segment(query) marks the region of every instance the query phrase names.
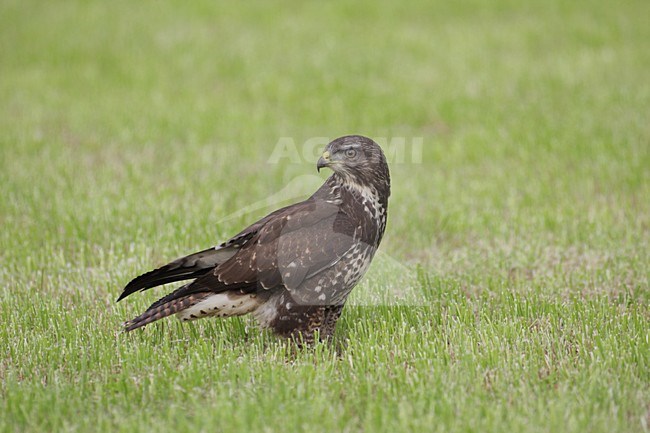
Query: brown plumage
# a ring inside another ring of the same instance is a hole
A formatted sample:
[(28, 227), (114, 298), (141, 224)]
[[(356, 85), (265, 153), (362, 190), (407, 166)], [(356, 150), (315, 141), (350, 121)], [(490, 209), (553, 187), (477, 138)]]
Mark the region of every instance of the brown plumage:
[(205, 299), (210, 294), (206, 293), (200, 293), (198, 294), (193, 294), (171, 300), (171, 301), (154, 306), (149, 307), (145, 312), (136, 318), (125, 323), (125, 331), (130, 331), (146, 325), (147, 324), (171, 315), (177, 313), (190, 307)]
[(152, 304), (143, 314), (125, 324), (125, 330), (130, 331), (173, 314), (185, 321), (210, 316), (224, 317), (252, 313), (263, 327), (269, 327), (282, 336), (293, 338), (309, 343), (318, 335), (323, 339), (332, 335), (348, 295), (366, 271), (383, 236), (386, 223), (390, 181), (388, 167), (381, 148), (370, 139), (360, 136), (346, 136), (331, 142), (318, 162), (317, 168), (330, 167), (334, 172), (309, 199), (277, 210), (253, 224), (229, 240), (217, 246), (176, 260), (162, 267), (139, 276), (126, 285), (118, 301), (135, 292), (176, 281), (193, 280)]

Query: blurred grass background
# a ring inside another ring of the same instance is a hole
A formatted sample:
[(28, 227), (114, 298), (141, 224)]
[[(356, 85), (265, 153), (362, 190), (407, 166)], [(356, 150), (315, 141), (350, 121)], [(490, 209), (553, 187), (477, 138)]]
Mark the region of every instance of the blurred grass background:
[[(3, 415), (0, 425), (5, 431), (181, 429), (328, 430), (647, 431), (650, 420), (649, 365), (650, 83), (650, 4), (632, 0), (616, 5), (604, 1), (322, 2), (181, 2), (17, 1), (0, 1), (0, 225), (2, 346), (7, 348), (1, 366)], [(118, 335), (119, 324), (158, 296), (152, 293), (117, 306), (112, 302), (129, 278), (169, 259), (220, 242), (276, 205), (222, 219), (281, 190), (301, 175), (314, 174), (315, 160), (268, 162), (280, 139), (290, 137), (298, 146), (313, 137), (335, 137), (351, 133), (404, 139), (407, 146), (422, 139), (422, 157), (392, 163), (393, 190), (387, 234), (377, 262), (351, 302), (361, 307), (379, 291), (381, 304), (390, 304), (395, 293), (414, 293), (418, 308), (348, 308), (341, 322), (341, 339), (350, 345), (339, 359), (325, 347), (286, 363), (282, 345), (249, 329), (246, 319), (183, 326), (169, 321), (135, 337)]]

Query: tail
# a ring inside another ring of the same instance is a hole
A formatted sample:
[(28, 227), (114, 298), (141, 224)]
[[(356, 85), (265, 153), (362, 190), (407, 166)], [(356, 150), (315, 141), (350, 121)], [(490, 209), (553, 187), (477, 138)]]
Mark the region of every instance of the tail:
[(133, 319), (124, 323), (124, 331), (128, 332), (182, 311), (195, 305), (211, 295), (209, 292), (204, 292), (200, 293), (194, 293), (167, 301), (163, 298), (150, 306), (144, 313)]

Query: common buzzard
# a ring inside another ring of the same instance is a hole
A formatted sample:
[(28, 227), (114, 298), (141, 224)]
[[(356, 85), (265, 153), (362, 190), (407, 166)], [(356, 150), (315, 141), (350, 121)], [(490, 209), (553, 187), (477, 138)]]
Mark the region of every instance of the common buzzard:
[(334, 172), (317, 191), (307, 200), (276, 210), (220, 245), (184, 257), (137, 277), (127, 284), (117, 302), (135, 292), (177, 281), (192, 280), (154, 303), (142, 314), (124, 324), (125, 331), (130, 331), (173, 314), (185, 321), (211, 316), (224, 317), (253, 314), (263, 328), (270, 328), (278, 334), (309, 345), (315, 338), (326, 339), (332, 335), (348, 295), (366, 272), (383, 236), (386, 225), (390, 183), (389, 170), (382, 149), (369, 138), (353, 135), (339, 138), (329, 143), (317, 163), (317, 169), (328, 167)]

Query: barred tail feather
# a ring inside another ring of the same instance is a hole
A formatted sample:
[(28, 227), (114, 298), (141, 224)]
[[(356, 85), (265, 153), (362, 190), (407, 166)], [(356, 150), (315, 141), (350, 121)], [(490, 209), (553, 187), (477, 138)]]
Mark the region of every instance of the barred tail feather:
[(177, 313), (193, 306), (205, 299), (211, 293), (196, 293), (161, 303), (157, 301), (142, 314), (131, 320), (124, 323), (124, 331), (128, 332), (147, 325), (153, 322)]

